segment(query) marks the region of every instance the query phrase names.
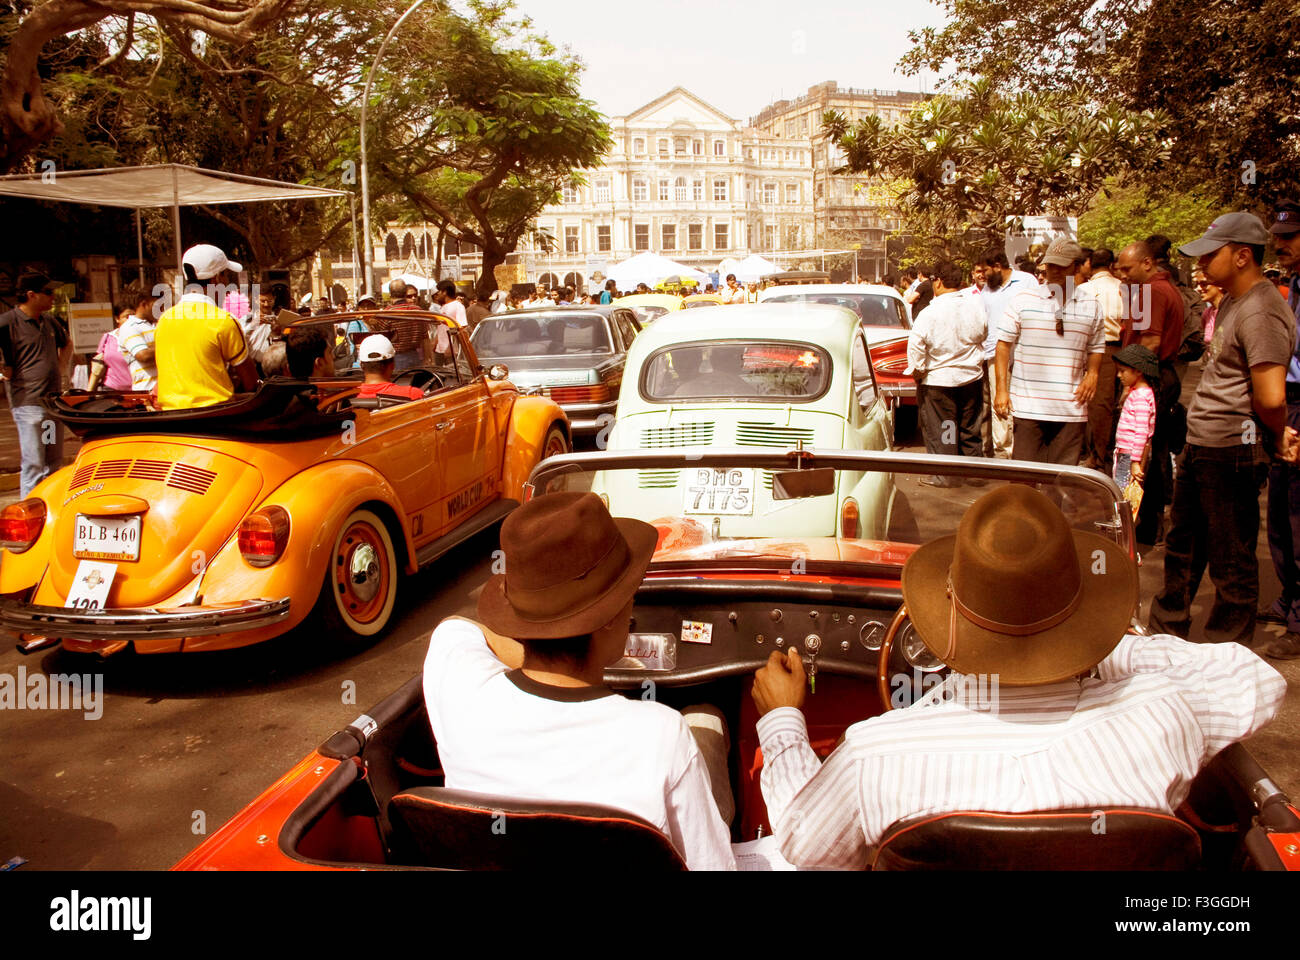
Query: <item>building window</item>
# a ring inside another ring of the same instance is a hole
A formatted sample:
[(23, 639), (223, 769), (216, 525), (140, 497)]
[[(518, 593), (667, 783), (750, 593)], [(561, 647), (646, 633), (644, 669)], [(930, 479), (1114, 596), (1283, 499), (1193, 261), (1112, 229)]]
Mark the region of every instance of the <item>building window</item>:
[(391, 233), (387, 237), (385, 243), (385, 257), (387, 261), (391, 261), (396, 260), (399, 256), (399, 243), (395, 235)]
[(565, 248), (566, 252), (571, 254), (579, 252), (579, 227), (575, 226), (565, 226)]
[(633, 142), (633, 154), (639, 156), (644, 155), (646, 151), (646, 140), (642, 137), (636, 137)]
[(575, 204), (578, 198), (577, 193), (577, 185), (571, 182), (564, 185), (562, 189), (562, 202), (565, 204)]
[(676, 155), (685, 155), (687, 150), (685, 138), (675, 138), (674, 143), (674, 151)]
[(795, 225), (787, 225), (785, 233), (786, 245), (786, 249), (791, 250), (799, 249), (799, 239), (800, 229), (797, 224)]
[(692, 186), (692, 199), (695, 201), (703, 201), (704, 197), (704, 180), (694, 180)]
[(670, 201), (670, 192), (669, 181), (666, 179), (661, 179), (658, 183), (658, 199), (661, 201)]
[(713, 200), (724, 202), (728, 200), (728, 182), (725, 180), (715, 180), (713, 183)]
[(662, 157), (667, 157), (669, 154), (669, 141), (665, 138), (658, 139), (658, 154)]
[(764, 227), (764, 234), (765, 250), (776, 250), (776, 225), (769, 224)]
[(776, 203), (776, 185), (773, 183), (763, 183), (763, 203), (768, 204), (772, 204)]
[(661, 249), (668, 251), (676, 250), (676, 226), (673, 224), (661, 224), (662, 245)]
[(688, 249), (695, 251), (701, 250), (703, 244), (702, 237), (703, 229), (702, 224), (688, 224)]
[(595, 190), (596, 196), (596, 201), (600, 203), (606, 203), (610, 202), (611, 194), (611, 182), (607, 179), (596, 180)]
[(597, 226), (596, 231), (598, 252), (608, 252), (612, 249), (611, 226)]
[(636, 224), (634, 227), (634, 249), (638, 251), (644, 251), (649, 250), (649, 245), (650, 228), (648, 224)]
[(800, 191), (798, 184), (786, 184), (785, 189), (785, 200), (787, 204), (797, 204), (800, 199), (799, 195)]
[(680, 177), (676, 179), (674, 186), (674, 194), (676, 202), (685, 202), (687, 199), (687, 186), (685, 178)]
[(703, 141), (698, 139), (692, 140), (692, 153), (696, 156), (701, 156), (703, 153)]
[(713, 144), (714, 148), (714, 156), (725, 156), (725, 141), (721, 140), (715, 140)]
[(729, 225), (724, 223), (714, 224), (714, 250), (724, 250), (729, 249)]
[(633, 181), (633, 201), (644, 201), (648, 200), (648, 185), (646, 180), (642, 179), (637, 179)]

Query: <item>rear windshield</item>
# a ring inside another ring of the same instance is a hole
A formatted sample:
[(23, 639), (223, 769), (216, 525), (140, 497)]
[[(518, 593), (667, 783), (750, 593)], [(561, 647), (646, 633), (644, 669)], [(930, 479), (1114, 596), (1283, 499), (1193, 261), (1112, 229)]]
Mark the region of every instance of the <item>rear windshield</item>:
[(838, 293), (805, 292), (767, 297), (763, 302), (801, 302), (823, 304), (845, 307), (854, 311), (862, 323), (869, 326), (896, 327), (907, 329), (908, 325), (904, 308), (900, 301), (886, 295), (866, 293)]
[(604, 317), (587, 315), (515, 316), (504, 314), (484, 319), (473, 332), (472, 342), (479, 359), (552, 355), (607, 354), (612, 351)]
[(666, 307), (649, 305), (632, 306), (631, 308), (636, 314), (640, 323), (644, 326), (664, 315), (669, 312)]
[(650, 402), (675, 402), (685, 399), (758, 400), (807, 402), (819, 398), (828, 389), (832, 367), (826, 350), (812, 344), (756, 341), (728, 341), (724, 343), (702, 342), (677, 345), (654, 354), (644, 365), (641, 383), (641, 395)]

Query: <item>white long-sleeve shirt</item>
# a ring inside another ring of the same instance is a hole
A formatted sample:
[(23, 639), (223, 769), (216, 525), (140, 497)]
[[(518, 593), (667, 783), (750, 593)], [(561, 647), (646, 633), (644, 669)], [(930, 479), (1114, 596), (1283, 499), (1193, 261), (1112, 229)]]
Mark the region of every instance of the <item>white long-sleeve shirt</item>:
[(987, 318), (982, 301), (962, 291), (954, 291), (938, 296), (915, 319), (908, 338), (908, 360), (910, 369), (925, 371), (925, 385), (940, 387), (954, 387), (969, 383), (982, 375), (983, 355), (982, 347), (987, 327)]
[(606, 688), (572, 688), (547, 686), (509, 669), (491, 652), (481, 629), (465, 620), (446, 620), (434, 630), (425, 662), (423, 685), (428, 714), (449, 788), (535, 800), (601, 804), (636, 814), (656, 826), (669, 838), (690, 869), (733, 870), (735, 866), (729, 833), (713, 796), (707, 767), (683, 716), (663, 703), (627, 699)]
[(849, 726), (843, 743), (821, 764), (811, 749), (802, 712), (781, 707), (759, 718), (757, 727), (764, 760), (761, 785), (771, 823), (785, 858), (800, 867), (861, 869), (886, 829), (903, 818), (960, 810), (1022, 812), (1081, 807), (1134, 806), (1172, 812), (1188, 795), (1191, 781), (1206, 761), (1231, 744), (1252, 735), (1275, 716), (1287, 689), (1283, 677), (1240, 643), (1196, 644), (1164, 635), (1148, 637), (1126, 636), (1089, 679), (1028, 687), (999, 687), (991, 699), (959, 695), (964, 677), (953, 674), (910, 706)]

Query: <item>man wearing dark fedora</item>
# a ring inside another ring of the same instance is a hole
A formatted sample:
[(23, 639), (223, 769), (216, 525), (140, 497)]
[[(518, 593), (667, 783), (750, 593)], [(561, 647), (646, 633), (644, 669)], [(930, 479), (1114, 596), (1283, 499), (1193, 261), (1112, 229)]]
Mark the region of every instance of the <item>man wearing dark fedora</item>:
[(753, 689), (764, 766), (760, 783), (771, 823), (785, 859), (801, 867), (862, 868), (885, 830), (904, 818), (956, 810), (1024, 812), (1080, 807), (1136, 806), (1172, 812), (1183, 801), (1199, 768), (1226, 746), (1255, 732), (1273, 718), (1287, 690), (1282, 676), (1239, 644), (1198, 645), (1170, 636), (1125, 635), (1138, 601), (1137, 568), (1120, 545), (1097, 534), (1072, 529), (1059, 509), (1043, 493), (1022, 484), (1008, 484), (983, 496), (965, 512), (957, 532), (920, 547), (903, 567), (902, 590), (908, 613), (924, 646), (954, 672), (910, 706), (854, 724), (825, 763), (810, 748), (801, 707), (806, 683), (798, 650), (773, 654), (756, 675)]
[(657, 529), (636, 519), (612, 518), (596, 494), (568, 492), (543, 495), (519, 507), (501, 526), (505, 571), (489, 580), (477, 601), (480, 624), (453, 617), (434, 630), (424, 668), (424, 696), (448, 787), (524, 799), (603, 804), (639, 815), (665, 833), (691, 869), (735, 869), (727, 821), (734, 810), (726, 765), (727, 736), (720, 711), (691, 707), (680, 713), (649, 698), (630, 701), (603, 685), (603, 670), (624, 656), (634, 599), (658, 542)]

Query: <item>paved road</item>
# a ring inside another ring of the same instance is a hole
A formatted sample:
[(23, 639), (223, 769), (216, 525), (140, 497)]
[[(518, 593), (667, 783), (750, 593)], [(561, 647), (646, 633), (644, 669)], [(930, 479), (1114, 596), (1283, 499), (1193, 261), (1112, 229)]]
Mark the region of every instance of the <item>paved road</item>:
[[(471, 612), (488, 571), (497, 533), (489, 530), (408, 582), (395, 624), (386, 637), (368, 647), (348, 651), (321, 645), (320, 639), (299, 632), (266, 645), (228, 653), (147, 657), (121, 655), (105, 662), (55, 651), (25, 659), (10, 647), (0, 650), (0, 673), (16, 677), (20, 667), (52, 673), (103, 672), (106, 691), (103, 716), (95, 721), (64, 711), (0, 711), (0, 736), (4, 759), (0, 772), (0, 863), (17, 854), (30, 860), (30, 868), (101, 869), (165, 869), (198, 843), (198, 814), (210, 834), (308, 751), (419, 670), (430, 630), (445, 615)], [(1282, 717), (1249, 744), (1264, 766), (1292, 796), (1300, 796), (1300, 757), (1294, 749), (1300, 729), (1300, 661), (1278, 664), (1291, 686)], [(1161, 581), (1160, 550), (1145, 557), (1141, 575), (1143, 613)], [(1277, 589), (1261, 535), (1262, 595), (1271, 597)], [(1206, 583), (1193, 614), (1202, 621), (1212, 592)], [(972, 501), (979, 491), (967, 488), (952, 495)], [(356, 693), (345, 702), (349, 685)]]

